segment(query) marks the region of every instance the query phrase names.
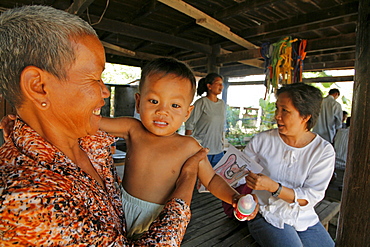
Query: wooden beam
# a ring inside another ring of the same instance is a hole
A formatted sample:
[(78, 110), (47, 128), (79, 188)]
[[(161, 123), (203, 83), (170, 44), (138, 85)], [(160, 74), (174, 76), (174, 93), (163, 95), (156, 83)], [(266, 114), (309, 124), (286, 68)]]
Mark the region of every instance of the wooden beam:
[(194, 75), (198, 77), (203, 77), (207, 76), (207, 73), (193, 71)]
[(135, 52), (121, 47), (116, 45), (114, 45), (104, 41), (101, 41), (104, 47), (107, 54), (111, 54), (128, 57), (132, 57), (143, 60), (148, 60), (150, 61), (160, 57), (163, 57), (161, 56), (155, 55), (147, 53), (139, 52)]
[(222, 23), (201, 11), (183, 1), (179, 0), (157, 0), (185, 14), (195, 19), (197, 24), (202, 26), (228, 39), (245, 48), (250, 49), (255, 49), (259, 47), (230, 31), (230, 28)]
[[(309, 78), (304, 78), (303, 81), (305, 83), (314, 83), (337, 82), (343, 82), (352, 81), (354, 80), (354, 76), (337, 76), (333, 77), (327, 77)], [(264, 80), (260, 81), (245, 81), (233, 82), (229, 82), (230, 85), (255, 85), (264, 84)]]
[(74, 0), (74, 1), (66, 11), (67, 12), (76, 15), (80, 16), (89, 6), (90, 5), (95, 1), (93, 0)]
[(258, 68), (264, 68), (264, 61), (262, 60), (257, 59), (253, 59), (251, 60), (247, 60), (237, 61), (240, 63), (250, 66)]
[(214, 32), (243, 47), (247, 49), (256, 49), (259, 47), (237, 35), (229, 30), (225, 29), (224, 27), (219, 25), (218, 23), (213, 21), (213, 19), (207, 18), (196, 19), (196, 23)]
[(252, 67), (248, 67), (244, 65), (242, 65), (238, 66), (226, 67), (221, 67), (220, 72), (222, 75), (232, 77), (241, 77), (249, 75), (260, 75), (264, 73), (263, 70), (264, 69), (260, 69)]
[(309, 78), (303, 78), (303, 82), (306, 83), (318, 83), (335, 82), (339, 82), (354, 81), (354, 76), (335, 76), (333, 77), (327, 77)]
[(338, 51), (338, 54), (324, 54), (311, 56), (307, 56), (304, 61), (304, 63), (310, 64), (319, 63), (331, 62), (346, 61), (355, 61), (355, 53), (351, 52), (339, 53)]
[(248, 0), (225, 9), (214, 14), (214, 17), (218, 19), (225, 19), (232, 18), (236, 16), (246, 12), (255, 10), (259, 8), (267, 6), (268, 7), (273, 3), (277, 2), (281, 2), (281, 0)]
[(125, 21), (128, 23), (134, 24), (144, 19), (155, 12), (160, 9), (163, 5), (159, 4), (156, 3), (158, 3), (157, 0), (149, 0), (145, 5), (138, 9), (134, 15)]
[(248, 28), (239, 32), (240, 35), (245, 38), (254, 40), (269, 39), (276, 38), (297, 33), (301, 33), (322, 28), (329, 27), (338, 23), (355, 22), (357, 21), (358, 7), (358, 2), (353, 2), (320, 11), (315, 12), (315, 14), (310, 13), (306, 14), (301, 14), (292, 18), (287, 19), (276, 22), (270, 24), (266, 24)]
[(260, 52), (259, 49), (253, 49), (249, 50), (246, 50), (235, 52), (230, 53), (226, 54), (222, 54), (217, 57), (217, 63), (221, 64), (226, 63), (237, 62), (239, 61), (252, 59), (261, 58)]
[(105, 48), (110, 48), (108, 49), (114, 50), (123, 55), (123, 56), (127, 56), (134, 57), (136, 56), (136, 53), (133, 51), (120, 47), (116, 45), (114, 45), (104, 41), (101, 41), (101, 42)]
[(331, 69), (353, 69), (355, 64), (355, 61), (337, 61), (335, 62), (329, 62), (311, 63), (304, 63), (304, 67), (303, 71), (305, 72), (310, 71), (321, 71)]
[[(355, 33), (348, 33), (350, 34), (341, 35), (327, 38), (323, 38), (312, 40), (308, 40), (306, 50), (308, 58), (310, 54), (312, 52), (324, 51), (328, 51), (334, 49), (344, 48), (355, 47)], [(219, 64), (237, 62), (259, 58), (261, 58), (259, 49), (254, 49), (252, 50), (247, 50), (230, 53), (222, 54), (217, 57), (217, 61)], [(347, 60), (348, 64), (343, 64), (343, 67), (347, 67), (350, 61)], [(324, 65), (324, 69), (328, 67), (323, 63)]]
[[(100, 23), (94, 25), (94, 29), (101, 30), (119, 34), (144, 40), (148, 40), (154, 42), (171, 46), (178, 47), (189, 50), (199, 52), (206, 54), (211, 54), (212, 50), (211, 46), (201, 43), (196, 42), (186, 39), (178, 37), (161, 32), (149, 29), (118, 21), (105, 18), (103, 18)], [(90, 19), (98, 19), (97, 16), (90, 15)]]
[[(222, 49), (223, 54), (219, 54), (216, 58), (216, 64), (220, 66), (222, 66), (222, 64), (227, 63), (238, 62), (247, 65), (258, 68), (263, 68), (264, 61), (257, 58), (261, 58), (261, 57), (258, 49), (240, 51), (238, 52), (227, 52), (226, 50)], [(208, 59), (204, 58), (198, 58), (196, 59), (188, 60), (184, 61), (190, 66), (194, 68), (197, 67), (201, 67), (205, 65)]]
[(158, 58), (163, 57), (161, 56), (147, 53), (139, 52), (135, 52), (135, 56), (132, 56), (126, 53), (123, 53), (116, 50), (105, 47), (105, 52), (108, 54), (116, 55), (120, 56), (133, 58), (137, 59), (150, 61), (155, 59)]
[[(266, 25), (266, 29), (260, 33), (255, 29), (261, 30), (261, 26), (254, 28), (248, 29), (248, 33), (251, 34), (244, 37), (252, 41), (275, 39), (278, 39), (284, 36), (292, 36), (296, 37), (303, 36), (308, 32), (312, 31), (313, 32), (319, 32), (331, 27), (336, 26), (336, 27), (345, 26), (349, 24), (349, 23), (353, 23), (354, 28), (357, 20), (357, 13), (352, 14), (354, 15), (349, 16), (341, 17), (337, 19), (324, 21), (317, 23), (311, 23), (303, 24), (298, 26), (294, 26), (282, 27), (280, 30), (277, 23)], [(254, 33), (255, 30), (258, 33)]]
[(113, 50), (113, 52), (106, 55), (106, 61), (109, 63), (121, 64), (130, 66), (141, 67), (146, 63), (146, 60), (140, 60), (136, 58), (126, 57), (120, 56), (122, 55), (117, 55), (113, 54), (114, 52)]
[(359, 18), (357, 27), (356, 48), (355, 82), (354, 82), (351, 118), (351, 124), (349, 132), (348, 151), (344, 177), (344, 185), (342, 193), (342, 198), (339, 221), (336, 237), (336, 246), (340, 247), (351, 246), (368, 246), (370, 242), (370, 226), (369, 222), (370, 212), (370, 157), (369, 153), (370, 147), (370, 127), (369, 123), (370, 117), (370, 79), (369, 75), (370, 55), (370, 37), (369, 26), (370, 6), (368, 0), (359, 0)]
[(207, 58), (205, 57), (200, 58), (188, 60), (183, 61), (189, 65), (189, 66), (193, 68), (200, 67), (204, 67), (207, 63)]
[(306, 49), (307, 53), (321, 51), (337, 49), (342, 48), (340, 49), (347, 48), (354, 48), (356, 45), (356, 33), (350, 33), (348, 34), (347, 34), (322, 38), (312, 40), (308, 40)]

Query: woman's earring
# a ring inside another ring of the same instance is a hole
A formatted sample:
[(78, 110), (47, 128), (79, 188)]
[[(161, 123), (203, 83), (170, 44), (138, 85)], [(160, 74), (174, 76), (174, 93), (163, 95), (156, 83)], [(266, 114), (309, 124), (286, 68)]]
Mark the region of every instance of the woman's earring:
[(42, 102), (41, 105), (42, 107), (46, 107), (47, 105), (47, 103), (46, 102)]

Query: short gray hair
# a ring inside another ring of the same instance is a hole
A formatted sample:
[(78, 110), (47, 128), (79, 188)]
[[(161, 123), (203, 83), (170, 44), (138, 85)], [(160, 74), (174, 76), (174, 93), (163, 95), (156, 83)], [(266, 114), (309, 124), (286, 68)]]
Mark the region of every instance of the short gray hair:
[(77, 38), (86, 35), (97, 36), (95, 31), (87, 22), (72, 14), (46, 6), (30, 5), (12, 9), (5, 11), (0, 17), (0, 92), (11, 105), (16, 106), (21, 106), (23, 97), (21, 93), (19, 81), (22, 71), (28, 66), (32, 65), (50, 73), (60, 79), (63, 80), (67, 79), (67, 70), (72, 65), (76, 58), (75, 52), (72, 45), (72, 41)]

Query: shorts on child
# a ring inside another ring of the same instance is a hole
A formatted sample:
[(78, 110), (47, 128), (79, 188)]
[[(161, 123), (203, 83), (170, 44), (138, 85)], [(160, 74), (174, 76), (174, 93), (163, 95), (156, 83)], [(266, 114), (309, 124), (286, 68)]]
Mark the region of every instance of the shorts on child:
[(126, 192), (121, 185), (123, 211), (124, 211), (127, 230), (127, 236), (134, 239), (140, 237), (143, 232), (147, 231), (150, 225), (157, 217), (164, 207), (164, 205), (162, 205), (145, 201), (132, 196)]

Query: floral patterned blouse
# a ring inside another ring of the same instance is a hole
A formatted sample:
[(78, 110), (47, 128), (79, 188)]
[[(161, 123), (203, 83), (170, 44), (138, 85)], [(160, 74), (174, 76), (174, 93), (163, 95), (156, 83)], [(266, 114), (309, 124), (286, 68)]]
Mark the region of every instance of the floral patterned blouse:
[(165, 246), (176, 246), (180, 245), (190, 218), (190, 208), (185, 202), (179, 199), (173, 199), (168, 202), (160, 215), (148, 231), (141, 239), (133, 241), (126, 238), (124, 216), (122, 209), (120, 191), (118, 187), (120, 182), (113, 164), (109, 146), (115, 139), (100, 130), (96, 135), (84, 137), (80, 141), (80, 146), (88, 155), (93, 165), (105, 184), (105, 189), (89, 175), (82, 170), (60, 151), (41, 137), (22, 120), (17, 118), (11, 138), (0, 149), (0, 246)]

